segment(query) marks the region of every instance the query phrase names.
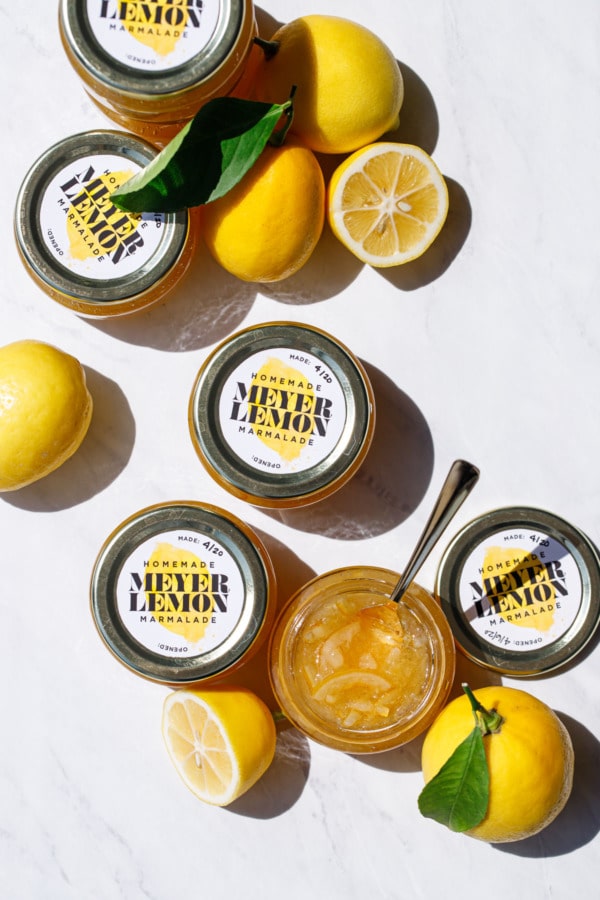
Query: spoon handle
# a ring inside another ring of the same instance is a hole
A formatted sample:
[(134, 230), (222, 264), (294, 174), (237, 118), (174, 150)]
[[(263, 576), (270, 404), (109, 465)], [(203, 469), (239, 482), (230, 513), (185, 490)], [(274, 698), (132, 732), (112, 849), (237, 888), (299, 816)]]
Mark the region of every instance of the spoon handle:
[(400, 579), (391, 594), (391, 600), (398, 603), (443, 532), (478, 480), (480, 472), (477, 467), (464, 460), (455, 460), (450, 469), (435, 505), (423, 532), (408, 562)]

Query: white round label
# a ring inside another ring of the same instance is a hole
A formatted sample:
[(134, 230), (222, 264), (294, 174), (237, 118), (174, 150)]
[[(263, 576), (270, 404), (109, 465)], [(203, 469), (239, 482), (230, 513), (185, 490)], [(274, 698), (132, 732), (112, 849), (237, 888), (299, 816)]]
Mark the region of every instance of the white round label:
[(503, 650), (521, 652), (544, 648), (559, 640), (572, 626), (580, 609), (583, 596), (582, 580), (576, 561), (564, 545), (547, 534), (516, 525), (514, 529), (497, 531), (475, 548), (466, 559), (461, 574), (459, 588), (460, 607), (472, 630), (484, 641)]
[(245, 600), (244, 584), (238, 565), (227, 549), (217, 542), (194, 531), (182, 529), (159, 534), (137, 546), (124, 563), (117, 579), (116, 596), (118, 613), (126, 629), (137, 642), (154, 653), (166, 657), (198, 657), (221, 645), (235, 629), (243, 612)]
[(343, 388), (333, 371), (316, 356), (290, 348), (274, 348), (254, 353), (238, 365), (224, 383), (219, 400), (219, 421), (224, 438), (236, 455), (254, 469), (282, 474), (303, 471), (318, 465), (334, 450), (343, 433), (348, 415)]
[(143, 267), (156, 252), (164, 234), (165, 218), (163, 214), (129, 214), (118, 209), (111, 201), (111, 194), (140, 170), (140, 166), (117, 155), (98, 154), (80, 158), (68, 164), (55, 175), (45, 189), (40, 206), (40, 222), (41, 236), (48, 251), (61, 265), (80, 276), (93, 280), (106, 281), (130, 275)]
[(119, 63), (138, 71), (166, 71), (184, 65), (204, 50), (214, 33), (222, 14), (220, 0), (132, 0), (86, 0), (87, 15), (93, 35), (104, 50)]

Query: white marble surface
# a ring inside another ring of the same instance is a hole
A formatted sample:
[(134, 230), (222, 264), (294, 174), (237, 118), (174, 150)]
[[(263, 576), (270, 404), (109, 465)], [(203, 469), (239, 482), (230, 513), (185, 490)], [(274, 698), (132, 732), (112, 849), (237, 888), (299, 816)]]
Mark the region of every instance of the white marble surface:
[[(97, 406), (90, 433), (76, 457), (55, 474), (30, 488), (0, 497), (1, 708), (0, 767), (0, 896), (9, 900), (167, 900), (186, 896), (347, 900), (525, 895), (533, 900), (596, 896), (600, 853), (600, 652), (596, 646), (567, 671), (525, 685), (559, 712), (572, 732), (578, 759), (573, 797), (560, 819), (537, 839), (500, 848), (456, 836), (418, 815), (419, 742), (383, 756), (359, 759), (324, 749), (287, 731), (273, 766), (260, 784), (228, 810), (201, 805), (181, 784), (163, 749), (159, 723), (165, 688), (140, 680), (113, 661), (96, 636), (88, 608), (88, 575), (102, 540), (123, 517), (152, 502), (191, 497), (225, 506), (259, 530), (272, 553), (284, 595), (315, 572), (358, 561), (400, 568), (414, 544), (451, 460), (462, 455), (481, 466), (482, 480), (457, 518), (456, 527), (487, 509), (510, 504), (536, 505), (559, 513), (600, 542), (600, 315), (598, 300), (600, 230), (596, 206), (600, 198), (600, 5), (594, 0), (574, 4), (439, 0), (422, 3), (346, 0), (270, 0), (262, 18), (282, 22), (312, 11), (339, 14), (364, 23), (386, 39), (404, 69), (408, 96), (399, 137), (432, 152), (450, 184), (451, 217), (435, 247), (420, 263), (387, 272), (362, 267), (327, 235), (311, 262), (290, 282), (263, 289), (237, 283), (199, 251), (190, 279), (165, 303), (133, 319), (92, 324), (52, 303), (35, 286), (19, 263), (12, 236), (13, 199), (27, 167), (52, 143), (71, 133), (108, 124), (84, 94), (58, 43), (55, 2), (0, 3), (4, 173), (0, 186), (3, 268), (0, 290), (0, 342), (36, 337), (59, 345), (83, 361)], [(230, 499), (200, 468), (188, 437), (185, 406), (194, 376), (211, 346), (239, 327), (281, 318), (319, 325), (347, 343), (370, 367), (381, 415), (373, 450), (354, 487), (310, 512), (277, 516)], [(431, 588), (441, 547), (426, 564), (420, 580)], [(473, 686), (488, 680), (485, 670), (467, 669)]]

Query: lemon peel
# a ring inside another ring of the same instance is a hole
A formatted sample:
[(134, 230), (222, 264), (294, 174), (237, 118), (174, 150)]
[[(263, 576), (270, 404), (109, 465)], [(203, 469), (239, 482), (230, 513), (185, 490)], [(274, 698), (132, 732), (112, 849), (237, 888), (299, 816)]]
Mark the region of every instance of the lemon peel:
[[(494, 716), (491, 732), (485, 735), (484, 744), (489, 776), (489, 798), (487, 812), (479, 824), (463, 833), (480, 840), (496, 843), (521, 840), (533, 836), (549, 825), (563, 809), (571, 793), (574, 768), (574, 752), (568, 730), (550, 707), (527, 692), (503, 686), (489, 686), (473, 692), (480, 706)], [(465, 695), (457, 698), (445, 707), (426, 734), (422, 750), (422, 766), (425, 783), (429, 783), (473, 728), (473, 712), (469, 698)]]
[(93, 401), (87, 388), (84, 369), (76, 358), (49, 344), (33, 340), (22, 340), (0, 347), (0, 492), (20, 489), (46, 476), (63, 464), (79, 447), (88, 429), (92, 417)]
[(325, 217), (325, 183), (321, 168), (312, 151), (293, 140), (288, 140), (280, 147), (267, 146), (250, 171), (224, 196), (204, 206), (202, 210), (203, 237), (208, 249), (215, 260), (230, 273), (244, 281), (264, 283), (277, 282), (294, 274), (308, 261), (321, 236)]
[(294, 108), (294, 118), (289, 130), (315, 151), (322, 153), (348, 153), (375, 140), (396, 127), (404, 96), (404, 84), (399, 66), (391, 50), (378, 36), (362, 25), (341, 17), (324, 15), (305, 15), (280, 27), (267, 43), (272, 49), (258, 67), (255, 78), (255, 99), (278, 104), (286, 100), (292, 85), (297, 85)]

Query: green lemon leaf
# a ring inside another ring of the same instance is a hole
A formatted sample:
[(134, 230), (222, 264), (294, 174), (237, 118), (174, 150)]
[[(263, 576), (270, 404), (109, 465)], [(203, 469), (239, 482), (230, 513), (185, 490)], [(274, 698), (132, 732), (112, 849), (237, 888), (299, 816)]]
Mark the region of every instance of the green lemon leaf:
[(142, 170), (113, 193), (111, 199), (118, 208), (128, 212), (169, 212), (210, 202), (227, 193), (250, 169), (273, 134), (282, 113), (291, 114), (292, 100), (282, 104), (271, 104), (235, 98), (222, 97), (209, 101), (160, 153)]
[(431, 818), (457, 832), (465, 831), (479, 824), (486, 814), (489, 800), (489, 773), (481, 730), (477, 725), (466, 739), (457, 747), (451, 756), (432, 780), (423, 789), (418, 799), (419, 811), (426, 817)]

